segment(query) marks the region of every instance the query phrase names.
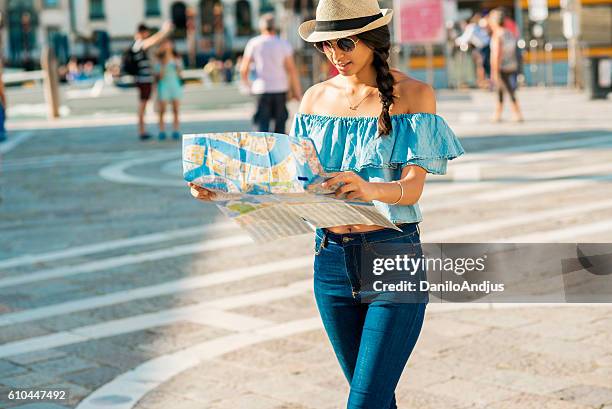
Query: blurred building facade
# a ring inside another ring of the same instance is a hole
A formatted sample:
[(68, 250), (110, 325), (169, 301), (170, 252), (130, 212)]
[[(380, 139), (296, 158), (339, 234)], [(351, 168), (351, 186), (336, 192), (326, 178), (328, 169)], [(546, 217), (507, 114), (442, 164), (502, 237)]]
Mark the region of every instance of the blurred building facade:
[[(153, 27), (159, 27), (164, 20), (171, 19), (177, 27), (174, 34), (177, 49), (185, 55), (190, 65), (200, 67), (212, 57), (221, 59), (234, 58), (243, 51), (248, 39), (257, 34), (257, 22), (261, 13), (274, 12), (282, 35), (296, 48), (296, 56), (303, 78), (313, 81), (324, 79), (329, 73), (326, 59), (298, 37), (297, 26), (305, 20), (314, 18), (317, 0), (0, 0), (3, 25), (1, 32), (4, 46), (3, 54), (7, 64), (18, 67), (36, 68), (42, 47), (49, 45), (54, 48), (61, 62), (65, 62), (70, 56), (101, 62), (113, 54), (120, 54), (131, 42), (137, 24), (144, 22)], [(581, 2), (580, 41), (584, 56), (594, 55), (612, 56), (612, 0), (572, 0)], [(529, 45), (534, 39), (534, 23), (529, 20), (529, 0), (444, 0), (446, 25), (460, 31), (466, 20), (476, 11), (485, 12), (502, 5), (516, 21), (525, 44)], [(548, 18), (542, 23), (536, 49), (525, 49), (527, 63), (542, 64), (541, 60), (536, 59), (542, 44), (549, 44), (552, 51), (546, 58), (551, 61), (553, 82), (563, 82), (567, 68), (567, 41), (563, 34), (562, 7), (563, 0), (548, 0)], [(394, 64), (418, 77), (425, 68), (425, 52), (423, 46), (394, 46)], [(451, 57), (448, 42), (434, 45), (435, 82), (437, 86), (447, 86)], [(397, 0), (379, 0), (380, 6), (393, 8)]]
[(0, 0), (3, 22), (2, 34), (5, 58), (10, 65), (27, 66), (34, 63), (39, 58), (42, 47), (48, 45), (53, 46), (61, 60), (73, 55), (82, 58), (105, 59), (108, 55), (121, 52), (131, 41), (137, 25), (142, 22), (152, 27), (159, 27), (164, 20), (171, 19), (176, 27), (174, 35), (179, 50), (186, 52), (193, 49), (200, 53), (222, 56), (243, 50), (247, 40), (256, 33), (258, 17), (265, 12), (279, 12), (283, 2), (267, 0), (52, 0)]

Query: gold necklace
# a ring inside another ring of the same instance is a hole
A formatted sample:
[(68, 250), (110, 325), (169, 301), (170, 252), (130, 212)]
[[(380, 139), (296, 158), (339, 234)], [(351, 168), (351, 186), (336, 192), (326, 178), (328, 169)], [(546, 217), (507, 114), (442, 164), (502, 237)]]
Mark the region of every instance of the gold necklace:
[(366, 99), (374, 92), (375, 88), (373, 88), (368, 92), (364, 98), (355, 105), (352, 105), (350, 99), (346, 90), (346, 88), (345, 87), (344, 92), (346, 97), (349, 104), (349, 109), (356, 111), (361, 104)]

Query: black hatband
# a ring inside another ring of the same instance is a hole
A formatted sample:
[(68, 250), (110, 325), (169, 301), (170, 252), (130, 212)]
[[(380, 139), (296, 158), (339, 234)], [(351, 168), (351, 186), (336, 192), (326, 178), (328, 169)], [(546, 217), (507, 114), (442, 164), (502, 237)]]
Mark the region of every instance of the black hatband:
[(316, 21), (315, 30), (319, 32), (336, 31), (340, 31), (356, 29), (361, 28), (378, 19), (383, 17), (382, 13), (378, 13), (377, 15), (369, 16), (347, 19), (327, 21)]

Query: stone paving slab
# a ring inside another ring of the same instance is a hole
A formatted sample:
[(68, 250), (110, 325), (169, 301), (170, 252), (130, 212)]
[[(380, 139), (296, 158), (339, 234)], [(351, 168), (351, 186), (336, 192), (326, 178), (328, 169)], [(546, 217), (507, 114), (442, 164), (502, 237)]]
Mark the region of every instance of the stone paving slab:
[(41, 361), (58, 358), (66, 356), (66, 354), (58, 350), (49, 349), (45, 350), (32, 352), (11, 356), (8, 360), (9, 360), (20, 365), (27, 365), (35, 363)]
[(57, 383), (59, 379), (48, 375), (45, 373), (33, 371), (29, 371), (22, 374), (7, 377), (3, 376), (0, 379), (0, 385), (11, 388), (34, 388), (48, 386)]
[(55, 377), (60, 377), (67, 374), (97, 367), (96, 362), (89, 361), (73, 356), (66, 356), (59, 358), (36, 363), (28, 366), (33, 370)]
[(3, 377), (6, 376), (17, 375), (22, 374), (28, 372), (27, 368), (13, 363), (7, 360), (2, 359), (0, 362), (0, 373)]
[(107, 339), (99, 339), (57, 348), (70, 356), (78, 356), (98, 363), (98, 364), (116, 368), (123, 371), (126, 371), (155, 356), (155, 352), (138, 350), (128, 345), (120, 345)]

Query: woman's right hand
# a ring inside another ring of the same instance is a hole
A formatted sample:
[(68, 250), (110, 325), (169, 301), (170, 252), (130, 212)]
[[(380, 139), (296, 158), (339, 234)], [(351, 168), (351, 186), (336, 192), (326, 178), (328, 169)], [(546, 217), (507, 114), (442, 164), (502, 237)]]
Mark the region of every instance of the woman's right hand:
[(197, 199), (204, 201), (209, 201), (214, 200), (215, 196), (215, 193), (207, 189), (201, 187), (190, 182), (188, 184), (189, 188), (190, 186), (190, 191), (192, 195), (193, 196)]

